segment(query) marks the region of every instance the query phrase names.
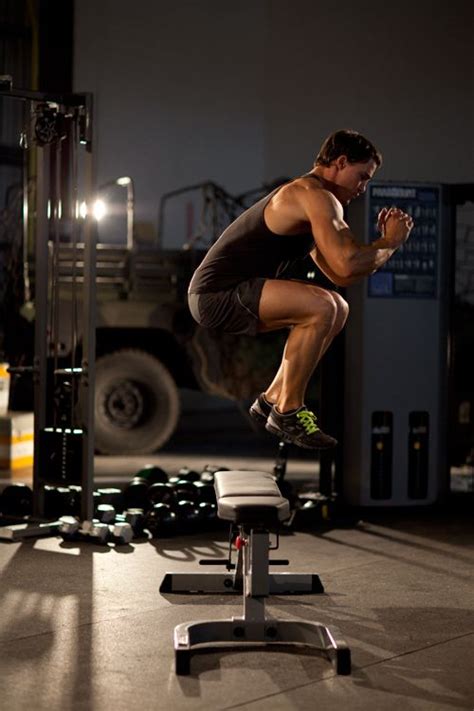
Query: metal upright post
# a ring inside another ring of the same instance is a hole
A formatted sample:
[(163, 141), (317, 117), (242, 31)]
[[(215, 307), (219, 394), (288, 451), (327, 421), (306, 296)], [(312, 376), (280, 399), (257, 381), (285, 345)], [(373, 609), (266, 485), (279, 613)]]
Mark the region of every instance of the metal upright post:
[(93, 516), (94, 441), (95, 350), (96, 338), (95, 330), (96, 326), (96, 243), (95, 233), (92, 227), (92, 219), (90, 208), (92, 201), (92, 192), (94, 173), (92, 144), (90, 140), (86, 145), (84, 178), (85, 182), (85, 198), (88, 209), (85, 226), (83, 301), (83, 340), (82, 371), (80, 385), (83, 439), (81, 516), (83, 520), (91, 520)]
[(35, 253), (35, 351), (33, 367), (34, 383), (34, 465), (33, 473), (34, 489), (33, 516), (43, 517), (45, 513), (44, 508), (44, 493), (43, 488), (40, 484), (40, 453), (41, 439), (40, 434), (46, 425), (47, 388), (48, 296), (48, 251), (50, 200), (50, 145), (38, 149), (37, 166), (37, 205)]

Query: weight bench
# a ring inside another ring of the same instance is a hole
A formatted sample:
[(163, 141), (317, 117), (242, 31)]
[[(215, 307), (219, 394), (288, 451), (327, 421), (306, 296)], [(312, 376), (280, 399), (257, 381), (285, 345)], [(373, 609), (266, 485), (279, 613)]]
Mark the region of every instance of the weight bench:
[[(174, 631), (175, 666), (177, 675), (190, 674), (191, 654), (206, 648), (220, 647), (224, 644), (235, 646), (278, 644), (289, 645), (307, 645), (319, 651), (333, 663), (338, 674), (346, 675), (351, 673), (350, 650), (336, 627), (328, 627), (321, 623), (296, 620), (279, 620), (268, 618), (265, 613), (265, 598), (273, 593), (282, 594), (323, 593), (324, 589), (317, 574), (269, 574), (269, 565), (286, 565), (289, 561), (269, 560), (269, 551), (278, 548), (278, 534), (276, 546), (270, 547), (270, 531), (278, 531), (279, 524), (290, 517), (289, 502), (282, 496), (272, 474), (252, 471), (220, 471), (214, 476), (219, 518), (231, 521), (230, 549), (229, 558), (224, 560), (200, 561), (201, 564), (227, 564), (228, 574), (200, 573), (181, 574), (167, 573), (160, 588), (160, 592), (174, 593), (189, 592), (216, 593), (241, 591), (243, 595), (243, 616), (225, 620), (212, 620), (179, 624)], [(231, 544), (235, 529), (239, 532), (235, 542), (238, 552), (237, 564), (233, 565), (231, 559)]]

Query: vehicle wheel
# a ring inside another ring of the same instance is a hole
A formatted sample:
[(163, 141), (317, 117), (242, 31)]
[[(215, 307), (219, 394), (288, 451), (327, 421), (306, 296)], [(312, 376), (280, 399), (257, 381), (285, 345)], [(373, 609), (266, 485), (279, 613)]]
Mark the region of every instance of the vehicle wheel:
[(165, 444), (172, 435), (177, 425), (179, 414), (179, 396), (176, 384), (168, 369), (156, 358), (147, 352), (138, 350), (124, 349), (98, 358), (96, 362), (95, 395), (95, 436), (96, 448), (99, 452), (109, 454), (146, 454), (154, 452)]

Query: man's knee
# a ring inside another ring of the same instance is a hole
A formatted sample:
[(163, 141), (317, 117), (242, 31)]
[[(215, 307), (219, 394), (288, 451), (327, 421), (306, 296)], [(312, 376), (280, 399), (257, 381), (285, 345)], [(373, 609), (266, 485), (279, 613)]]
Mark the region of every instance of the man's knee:
[(335, 326), (338, 319), (339, 307), (329, 291), (323, 295), (318, 291), (314, 290), (310, 313), (309, 321), (319, 326), (323, 326), (329, 329), (333, 329)]
[(337, 310), (337, 314), (335, 326), (340, 331), (344, 326), (347, 320), (349, 313), (349, 304), (339, 293), (335, 292), (330, 292), (335, 302)]

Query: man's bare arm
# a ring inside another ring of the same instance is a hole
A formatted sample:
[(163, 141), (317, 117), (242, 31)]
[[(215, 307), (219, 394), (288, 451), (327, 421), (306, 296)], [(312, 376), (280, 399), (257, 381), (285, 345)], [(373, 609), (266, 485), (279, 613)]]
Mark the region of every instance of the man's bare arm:
[(362, 277), (342, 277), (337, 275), (329, 266), (321, 253), (315, 247), (310, 253), (311, 258), (324, 275), (332, 282), (336, 285), (342, 287), (346, 287), (360, 280)]
[[(316, 246), (317, 254), (322, 266), (326, 265), (336, 278), (355, 280), (373, 273), (388, 261), (397, 248), (406, 241), (413, 225), (410, 217), (395, 208), (387, 212), (384, 224), (384, 235), (368, 245), (358, 242), (343, 218), (342, 204), (328, 191), (295, 185), (295, 197), (310, 223)], [(334, 280), (328, 273), (329, 279)]]

